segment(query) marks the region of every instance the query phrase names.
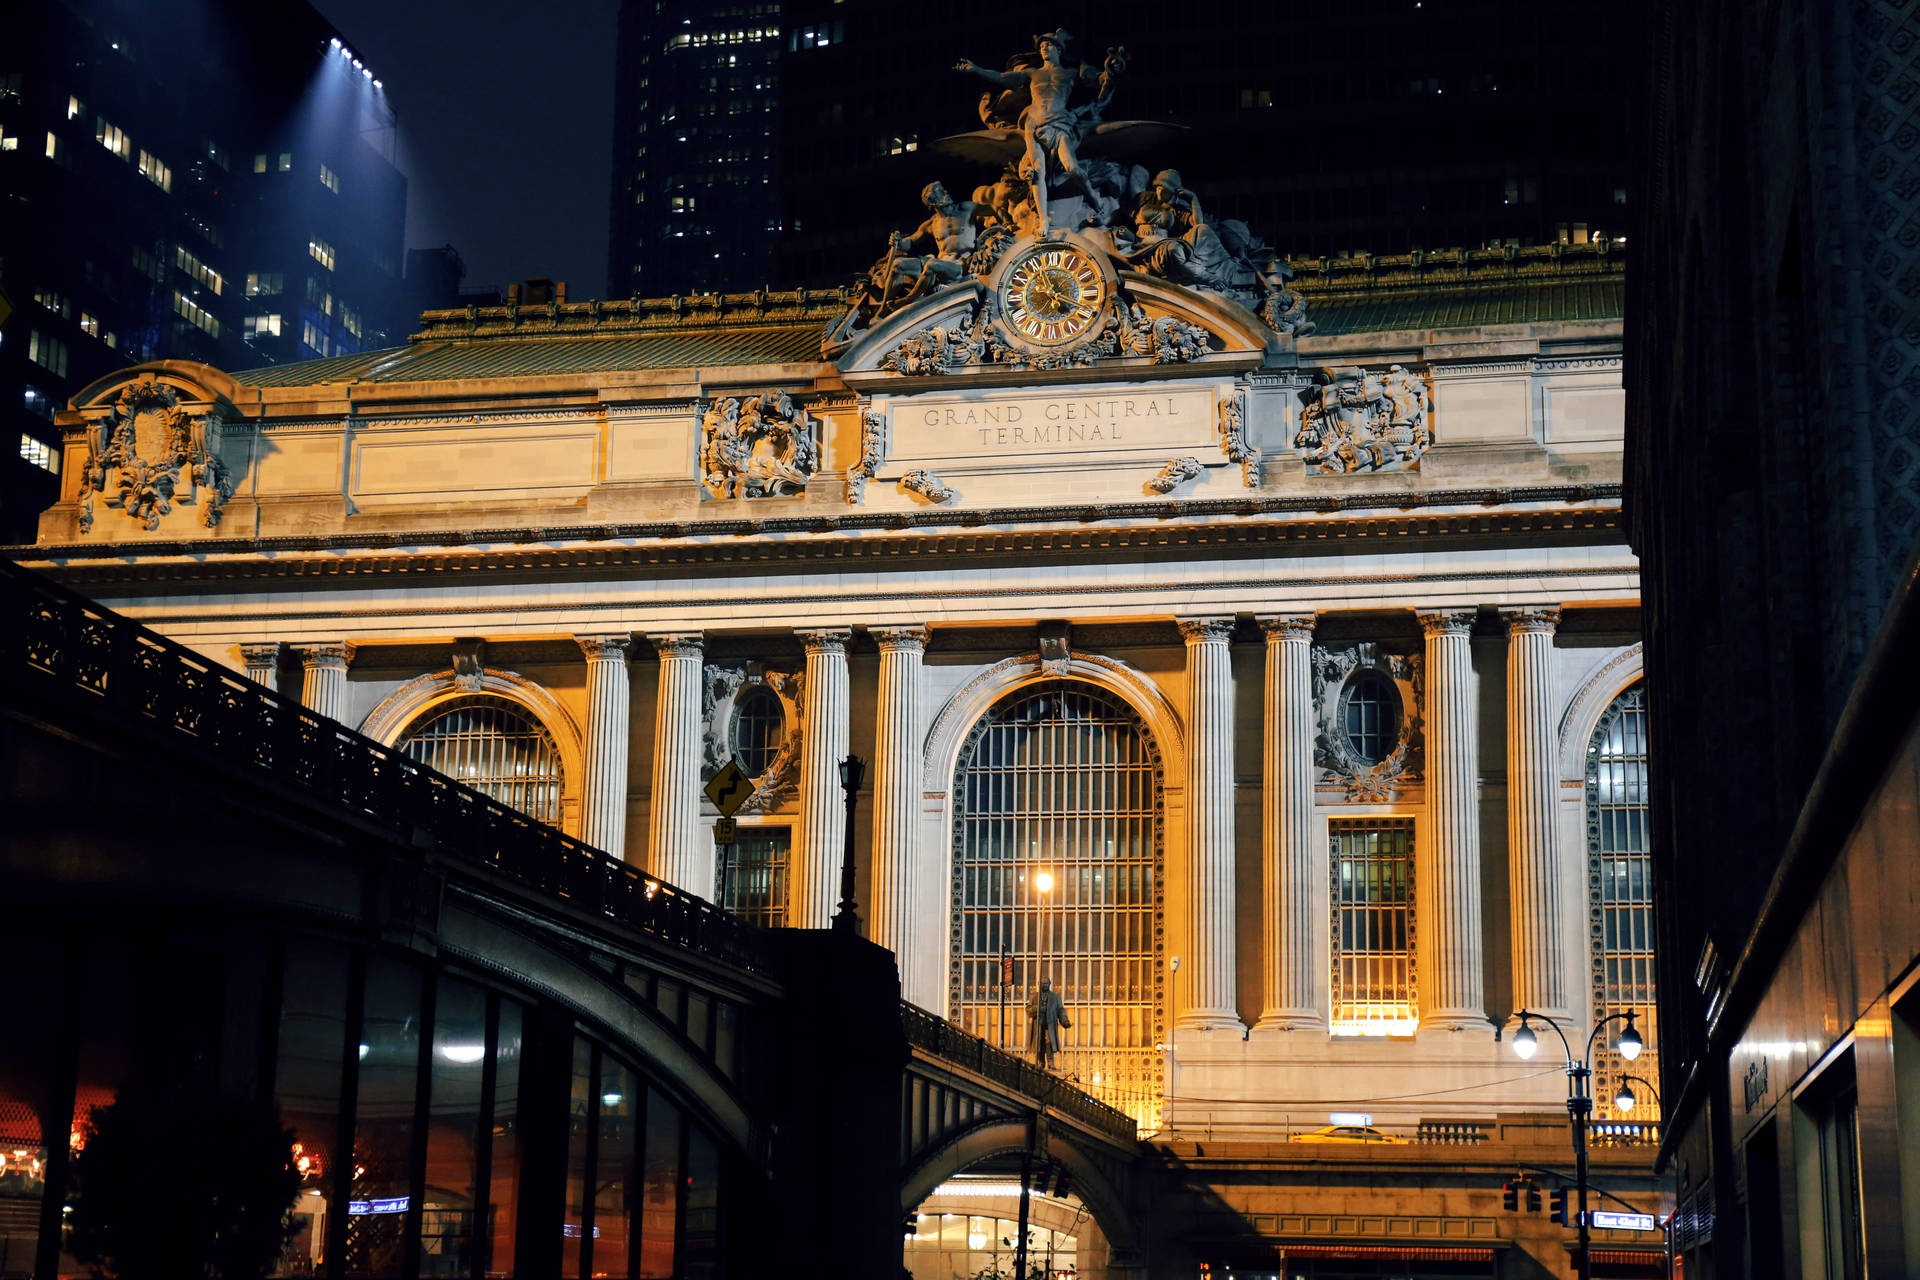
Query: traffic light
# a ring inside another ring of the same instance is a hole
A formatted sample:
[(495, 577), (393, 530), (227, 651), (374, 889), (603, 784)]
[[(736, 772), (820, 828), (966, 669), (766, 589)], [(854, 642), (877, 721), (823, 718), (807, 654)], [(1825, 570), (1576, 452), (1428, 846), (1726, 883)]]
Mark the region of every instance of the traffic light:
[(1054, 1197), (1064, 1199), (1070, 1194), (1073, 1178), (1071, 1170), (1062, 1166), (1057, 1173), (1054, 1180), (1052, 1193)]
[(1564, 1226), (1569, 1225), (1568, 1198), (1568, 1190), (1563, 1187), (1551, 1191), (1551, 1209), (1550, 1216), (1552, 1221), (1559, 1225)]
[(1542, 1206), (1542, 1199), (1539, 1187), (1529, 1181), (1526, 1190), (1526, 1208), (1529, 1213), (1539, 1213)]
[(1505, 1210), (1510, 1212), (1517, 1211), (1519, 1207), (1519, 1184), (1509, 1181), (1503, 1185), (1503, 1205)]

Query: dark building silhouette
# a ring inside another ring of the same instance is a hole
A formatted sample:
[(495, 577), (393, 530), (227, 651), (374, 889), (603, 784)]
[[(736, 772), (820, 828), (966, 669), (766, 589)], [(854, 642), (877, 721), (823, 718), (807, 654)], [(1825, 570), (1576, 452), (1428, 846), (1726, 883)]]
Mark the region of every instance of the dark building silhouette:
[(19, 5), (9, 12), (0, 72), (0, 289), (13, 311), (0, 330), (0, 430), (7, 442), (0, 474), (0, 543), (28, 540), (37, 515), (56, 495), (60, 442), (51, 417), (72, 393), (113, 369), (146, 359), (179, 358), (236, 367), (377, 348), (403, 327), (398, 284), (406, 182), (376, 144), (391, 136), (392, 114), (374, 74), (308, 4), (257, 6), (222, 0), (152, 6), (115, 0)]
[[(983, 85), (952, 70), (961, 55), (997, 69), (1041, 30), (1063, 25), (1076, 38), (1067, 55), (1098, 66), (1108, 45), (1126, 45), (1131, 57), (1107, 118), (1168, 121), (1190, 131), (1170, 145), (1120, 157), (1153, 171), (1175, 164), (1214, 216), (1241, 219), (1281, 251), (1297, 258), (1586, 239), (1622, 232), (1626, 202), (1625, 63), (1629, 23), (1572, 21), (1548, 7), (1509, 0), (1179, 7), (1084, 2), (970, 14), (967, 23), (937, 26), (871, 0), (794, 0), (780, 7), (658, 9), (650, 0), (623, 7), (609, 294), (836, 285), (880, 256), (888, 231), (913, 228), (923, 215), (913, 194), (935, 177), (960, 196), (996, 175), (984, 165), (939, 154), (937, 139), (980, 127), (973, 106)], [(764, 31), (779, 28), (777, 68)]]
[(1679, 1192), (1676, 1242), (1688, 1275), (1914, 1274), (1920, 1259), (1920, 1012), (1910, 980), (1920, 955), (1915, 652), (1920, 640), (1914, 557), (1920, 525), (1920, 120), (1909, 69), (1920, 26), (1912, 8), (1793, 3), (1763, 8), (1720, 2), (1649, 4), (1637, 25), (1646, 50), (1634, 284), (1627, 317), (1627, 501), (1632, 541), (1643, 562), (1653, 774), (1652, 806), (1668, 1128), (1663, 1158)]

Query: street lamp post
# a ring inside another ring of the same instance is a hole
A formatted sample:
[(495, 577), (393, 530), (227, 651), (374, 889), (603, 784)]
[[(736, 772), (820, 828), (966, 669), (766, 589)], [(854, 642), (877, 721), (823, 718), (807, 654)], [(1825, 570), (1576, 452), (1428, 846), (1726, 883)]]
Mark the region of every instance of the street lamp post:
[(855, 897), (855, 816), (858, 793), (864, 781), (865, 763), (857, 756), (850, 755), (840, 762), (840, 775), (845, 794), (846, 813), (840, 900), (831, 923), (834, 931), (859, 935), (861, 927)]
[[(1614, 1100), (1615, 1109), (1623, 1114), (1632, 1112), (1637, 1102), (1630, 1086), (1633, 1082), (1642, 1085), (1651, 1096), (1660, 1118), (1660, 1123), (1664, 1126), (1664, 1104), (1657, 1089), (1650, 1081), (1636, 1075), (1624, 1074), (1620, 1091)], [(1670, 1212), (1662, 1225), (1667, 1271), (1668, 1276), (1673, 1275), (1674, 1240), (1674, 1215)], [(1675, 1203), (1678, 1203), (1677, 1167), (1676, 1169)]]
[(1523, 1059), (1531, 1059), (1537, 1051), (1538, 1040), (1530, 1025), (1535, 1018), (1552, 1028), (1563, 1043), (1569, 1091), (1567, 1106), (1571, 1124), (1575, 1159), (1578, 1208), (1577, 1274), (1580, 1280), (1591, 1280), (1590, 1251), (1590, 1230), (1588, 1220), (1588, 1176), (1587, 1123), (1592, 1108), (1591, 1063), (1595, 1042), (1602, 1029), (1611, 1022), (1624, 1020), (1626, 1025), (1617, 1043), (1618, 1052), (1630, 1062), (1638, 1057), (1642, 1044), (1635, 1025), (1635, 1012), (1610, 1014), (1598, 1020), (1589, 1035), (1583, 1055), (1576, 1060), (1566, 1036), (1553, 1019), (1521, 1009), (1517, 1014), (1521, 1025), (1514, 1038), (1515, 1053)]

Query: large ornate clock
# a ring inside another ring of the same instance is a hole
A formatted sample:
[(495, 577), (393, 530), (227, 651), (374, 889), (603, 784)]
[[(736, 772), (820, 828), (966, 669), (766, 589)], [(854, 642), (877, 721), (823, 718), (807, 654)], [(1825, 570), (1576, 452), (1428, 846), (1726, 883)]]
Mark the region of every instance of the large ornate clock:
[(1039, 347), (1062, 347), (1083, 339), (1095, 329), (1105, 310), (1109, 292), (1106, 274), (1087, 252), (1072, 243), (1040, 243), (1021, 252), (1001, 275), (999, 290), (1000, 309), (1006, 324), (1020, 337)]

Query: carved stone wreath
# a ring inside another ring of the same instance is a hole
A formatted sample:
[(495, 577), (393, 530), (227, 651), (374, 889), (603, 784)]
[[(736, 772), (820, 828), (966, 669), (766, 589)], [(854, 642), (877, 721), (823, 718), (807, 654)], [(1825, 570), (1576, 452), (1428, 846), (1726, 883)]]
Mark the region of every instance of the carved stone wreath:
[(818, 423), (784, 391), (772, 390), (744, 399), (729, 397), (715, 400), (702, 415), (701, 480), (715, 497), (768, 497), (802, 493), (819, 465)]
[[(1376, 642), (1363, 642), (1336, 649), (1315, 645), (1312, 651), (1313, 704), (1316, 710), (1315, 763), (1322, 770), (1320, 783), (1341, 788), (1351, 802), (1379, 802), (1389, 800), (1419, 780), (1418, 764), (1422, 745), (1421, 705), (1423, 672), (1420, 657), (1384, 651)], [(1379, 763), (1368, 763), (1357, 755), (1341, 722), (1342, 695), (1357, 672), (1372, 671), (1384, 678), (1401, 699), (1394, 747)]]
[(119, 508), (153, 532), (176, 503), (196, 503), (204, 490), (203, 524), (211, 529), (219, 523), (224, 505), (233, 495), (233, 482), (208, 436), (217, 414), (211, 405), (196, 413), (181, 405), (177, 388), (148, 376), (125, 387), (106, 416), (87, 423), (88, 454), (81, 484), (80, 529), (89, 531), (94, 521), (94, 494), (110, 493), (106, 505)]
[(992, 323), (994, 301), (985, 295), (968, 314), (947, 324), (930, 326), (906, 337), (880, 360), (879, 368), (910, 376), (949, 374), (988, 365), (1031, 371), (1093, 366), (1100, 359), (1122, 357), (1143, 358), (1155, 364), (1188, 362), (1211, 352), (1212, 335), (1204, 328), (1173, 316), (1150, 316), (1141, 306), (1122, 299), (1113, 324), (1091, 334), (1086, 342), (1056, 351), (1029, 351), (1003, 340)]
[(765, 687), (778, 697), (785, 719), (783, 739), (773, 759), (760, 775), (752, 779), (755, 789), (740, 812), (765, 813), (773, 811), (797, 791), (804, 707), (802, 674), (766, 670), (760, 662), (731, 667), (708, 664), (703, 669), (701, 777), (707, 781), (734, 756), (733, 732), (736, 709), (741, 698), (755, 688)]

